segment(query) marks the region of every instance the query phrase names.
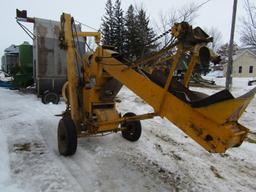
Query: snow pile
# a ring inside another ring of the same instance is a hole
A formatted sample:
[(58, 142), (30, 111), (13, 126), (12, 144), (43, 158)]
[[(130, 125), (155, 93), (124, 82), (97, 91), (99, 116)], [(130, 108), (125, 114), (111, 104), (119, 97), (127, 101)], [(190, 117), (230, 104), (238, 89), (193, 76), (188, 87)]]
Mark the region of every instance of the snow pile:
[(218, 78), (224, 77), (223, 76), (223, 71), (212, 71), (210, 72), (205, 76), (215, 78), (213, 77)]
[(5, 81), (5, 82), (13, 80), (12, 79), (12, 77), (6, 77), (4, 73), (5, 72), (0, 71), (0, 81)]
[[(3, 78), (5, 76), (4, 73), (2, 71), (0, 71), (0, 79)], [(0, 69), (1, 70), (1, 69)]]

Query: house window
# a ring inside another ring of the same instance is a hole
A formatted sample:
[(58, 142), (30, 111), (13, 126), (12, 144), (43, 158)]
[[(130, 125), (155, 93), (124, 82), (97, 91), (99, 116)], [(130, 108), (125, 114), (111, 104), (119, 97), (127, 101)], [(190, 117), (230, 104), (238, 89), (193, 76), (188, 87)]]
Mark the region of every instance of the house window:
[(239, 68), (238, 72), (241, 73), (242, 73), (242, 66), (239, 66)]
[(253, 73), (253, 66), (250, 66), (249, 69), (249, 73)]

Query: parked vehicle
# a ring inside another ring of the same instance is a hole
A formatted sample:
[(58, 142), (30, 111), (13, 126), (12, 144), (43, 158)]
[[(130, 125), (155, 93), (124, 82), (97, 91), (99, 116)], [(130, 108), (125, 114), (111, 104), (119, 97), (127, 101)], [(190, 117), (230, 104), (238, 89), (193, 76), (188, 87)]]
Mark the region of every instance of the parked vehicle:
[(256, 85), (256, 80), (251, 80), (249, 81), (248, 82), (248, 86)]

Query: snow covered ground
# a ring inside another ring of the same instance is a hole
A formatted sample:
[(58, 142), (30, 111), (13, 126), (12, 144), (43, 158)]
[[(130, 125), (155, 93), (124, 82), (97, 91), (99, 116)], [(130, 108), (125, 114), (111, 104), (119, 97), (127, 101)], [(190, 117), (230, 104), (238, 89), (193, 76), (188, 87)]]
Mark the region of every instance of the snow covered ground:
[(5, 77), (5, 76), (4, 72), (0, 71), (0, 81), (11, 81), (12, 79), (12, 77)]
[[(0, 191), (21, 192), (55, 192), (110, 191), (124, 192), (135, 191), (256, 191), (256, 145), (246, 141), (238, 148), (229, 149), (226, 154), (212, 154), (208, 153), (171, 123), (164, 119), (158, 118), (142, 121), (143, 132), (139, 141), (134, 143), (124, 140), (119, 133), (101, 137), (79, 139), (78, 151), (74, 156), (66, 158), (59, 155), (57, 149), (56, 131), (60, 117), (55, 117), (65, 109), (64, 103), (57, 105), (45, 105), (33, 95), (11, 90), (0, 88)], [(130, 111), (140, 114), (151, 111), (153, 109), (124, 87), (118, 97), (123, 101), (117, 105), (122, 113)], [(256, 133), (256, 98), (252, 102), (240, 120), (241, 123)], [(234, 79), (234, 86), (232, 93), (237, 96), (244, 93), (252, 88), (247, 86), (248, 79)], [(192, 89), (203, 91), (210, 94), (219, 90), (197, 88)], [(213, 79), (220, 85), (224, 85), (224, 78)]]

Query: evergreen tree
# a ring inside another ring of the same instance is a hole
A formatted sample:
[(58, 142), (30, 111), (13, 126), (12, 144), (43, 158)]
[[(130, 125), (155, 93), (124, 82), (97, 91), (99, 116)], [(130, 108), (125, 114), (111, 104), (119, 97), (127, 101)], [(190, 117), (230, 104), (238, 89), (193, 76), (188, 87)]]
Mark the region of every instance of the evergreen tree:
[(154, 42), (152, 44), (152, 40), (155, 38), (155, 34), (152, 28), (149, 27), (149, 19), (146, 15), (146, 11), (141, 8), (136, 16), (136, 33), (136, 39), (135, 37), (136, 42), (136, 46), (134, 47), (137, 58), (143, 57), (146, 55), (147, 55), (155, 50), (157, 46)]
[(137, 31), (136, 18), (134, 11), (134, 7), (131, 5), (130, 5), (127, 11), (125, 18), (125, 53), (126, 57), (130, 60), (133, 60), (136, 56), (136, 52), (134, 48), (136, 47), (136, 41)]
[(117, 51), (122, 54), (123, 52), (124, 54), (124, 50), (125, 32), (124, 19), (123, 15), (123, 11), (121, 7), (121, 2), (120, 0), (116, 0), (115, 2), (114, 11), (114, 18), (113, 33), (114, 39), (113, 46), (115, 46)]
[(102, 31), (103, 38), (102, 40), (103, 44), (108, 45), (113, 45), (114, 43), (114, 15), (112, 2), (111, 0), (107, 0), (105, 11), (106, 11), (105, 15), (102, 19), (103, 22), (101, 31)]
[(116, 0), (114, 7), (111, 0), (107, 0), (105, 11), (106, 10), (105, 15), (102, 20), (103, 22), (102, 26), (103, 44), (110, 45), (114, 46), (119, 53), (124, 54), (128, 59), (132, 60), (140, 58), (145, 56), (154, 51), (157, 46), (156, 44), (151, 42), (155, 36), (153, 29), (149, 27), (149, 19), (146, 14), (145, 10), (140, 9), (136, 15), (134, 12), (134, 8), (131, 4), (129, 7), (124, 20), (123, 11), (121, 7), (121, 0)]

